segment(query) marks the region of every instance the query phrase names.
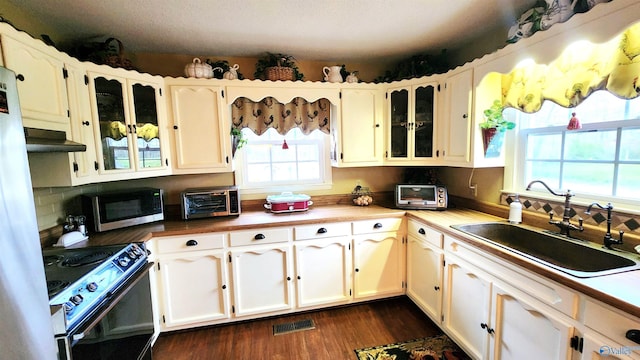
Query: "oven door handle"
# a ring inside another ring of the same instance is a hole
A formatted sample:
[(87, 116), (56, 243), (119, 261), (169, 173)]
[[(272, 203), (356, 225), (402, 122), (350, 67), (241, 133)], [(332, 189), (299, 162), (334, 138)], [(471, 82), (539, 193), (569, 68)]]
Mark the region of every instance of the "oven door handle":
[(106, 297), (112, 301), (92, 317), (81, 327), (74, 331), (71, 337), (72, 341), (75, 342), (84, 338), (88, 332), (92, 330), (107, 314), (118, 302), (122, 298), (145, 276), (147, 276), (150, 269), (154, 266), (154, 262), (149, 262), (137, 272), (135, 276), (130, 279), (116, 292)]

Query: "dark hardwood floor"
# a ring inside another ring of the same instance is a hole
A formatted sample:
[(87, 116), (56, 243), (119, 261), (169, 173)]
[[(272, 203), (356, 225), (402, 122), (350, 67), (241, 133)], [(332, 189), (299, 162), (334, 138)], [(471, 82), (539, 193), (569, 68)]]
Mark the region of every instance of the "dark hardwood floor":
[[(281, 360), (316, 360), (327, 359), (338, 360), (347, 359), (356, 360), (354, 349), (380, 345), (441, 334), (441, 330), (406, 297), (369, 302), (360, 304), (238, 323), (163, 334), (158, 338), (153, 349), (153, 360), (206, 359), (226, 359), (251, 360), (258, 359)], [(314, 329), (273, 336), (273, 325), (306, 319), (311, 319), (316, 323)]]

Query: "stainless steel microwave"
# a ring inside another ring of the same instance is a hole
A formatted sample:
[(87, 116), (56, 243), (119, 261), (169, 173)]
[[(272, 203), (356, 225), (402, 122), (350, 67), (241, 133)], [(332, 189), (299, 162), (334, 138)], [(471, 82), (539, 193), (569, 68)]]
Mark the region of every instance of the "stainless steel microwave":
[(428, 185), (406, 184), (396, 184), (395, 199), (395, 204), (397, 208), (406, 209), (443, 210), (447, 208), (448, 204), (448, 196), (446, 187), (441, 185)]
[(118, 191), (107, 192), (90, 195), (82, 195), (83, 210), (87, 217), (88, 228), (93, 229), (97, 232), (105, 231), (162, 220), (164, 220), (163, 201), (163, 190), (155, 188), (138, 188)]
[(241, 215), (239, 189), (235, 186), (220, 186), (222, 187), (199, 188), (187, 189), (181, 193), (181, 211), (183, 219), (207, 218), (212, 217)]

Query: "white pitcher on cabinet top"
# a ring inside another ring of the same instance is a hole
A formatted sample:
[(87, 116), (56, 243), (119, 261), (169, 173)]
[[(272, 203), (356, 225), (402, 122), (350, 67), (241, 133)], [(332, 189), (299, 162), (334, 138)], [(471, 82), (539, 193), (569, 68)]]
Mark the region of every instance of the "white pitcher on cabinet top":
[(329, 82), (336, 83), (342, 83), (343, 79), (341, 73), (341, 66), (337, 65), (336, 66), (324, 67), (323, 68), (324, 80)]

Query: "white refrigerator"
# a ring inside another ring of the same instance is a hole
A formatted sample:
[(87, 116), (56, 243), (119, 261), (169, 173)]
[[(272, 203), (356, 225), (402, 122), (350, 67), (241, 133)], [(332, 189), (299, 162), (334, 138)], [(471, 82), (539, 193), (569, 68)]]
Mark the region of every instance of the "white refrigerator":
[(41, 247), (40, 243), (22, 121), (15, 74), (4, 67), (0, 67), (0, 359), (17, 360), (48, 360), (57, 358), (57, 351), (54, 339)]

